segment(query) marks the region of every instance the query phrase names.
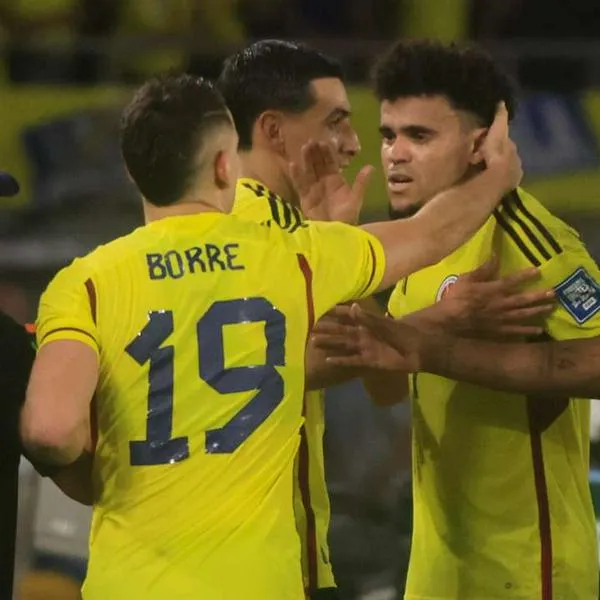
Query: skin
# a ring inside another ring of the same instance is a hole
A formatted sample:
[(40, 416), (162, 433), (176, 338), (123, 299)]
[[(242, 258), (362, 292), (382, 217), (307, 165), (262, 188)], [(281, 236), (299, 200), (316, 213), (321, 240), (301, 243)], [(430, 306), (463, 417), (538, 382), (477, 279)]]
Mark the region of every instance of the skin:
[[(396, 219), (407, 218), (418, 213), (441, 191), (470, 178), (482, 169), (482, 148), (487, 132), (471, 115), (453, 108), (445, 96), (411, 97), (382, 102), (380, 112), (381, 160), (386, 176), (391, 215)], [(492, 260), (481, 268), (461, 278), (453, 293), (431, 307), (406, 317), (406, 321), (425, 328), (437, 328), (472, 335), (475, 330), (488, 336), (535, 335), (541, 328), (532, 324), (532, 320), (547, 315), (552, 307), (552, 295), (547, 292), (520, 293), (519, 286), (535, 279), (538, 275), (533, 269), (498, 280), (496, 274), (498, 264)], [(317, 331), (315, 345), (328, 355), (328, 364), (349, 368), (353, 366), (361, 371), (365, 385), (372, 399), (379, 405), (391, 405), (406, 398), (408, 391), (407, 370), (390, 368), (395, 365), (393, 353), (382, 348), (364, 331), (357, 330), (347, 315), (341, 315), (337, 324)], [(368, 369), (380, 365), (385, 356), (391, 361), (386, 370)], [(363, 306), (369, 312), (378, 312)]]
[(390, 205), (396, 217), (405, 217), (414, 214), (443, 189), (447, 189), (471, 174), (482, 161), (480, 150), (486, 129), (478, 126), (473, 118), (462, 112), (455, 110), (446, 99), (440, 96), (400, 98), (392, 102), (383, 100), (380, 111), (381, 159), (388, 183), (387, 189)]

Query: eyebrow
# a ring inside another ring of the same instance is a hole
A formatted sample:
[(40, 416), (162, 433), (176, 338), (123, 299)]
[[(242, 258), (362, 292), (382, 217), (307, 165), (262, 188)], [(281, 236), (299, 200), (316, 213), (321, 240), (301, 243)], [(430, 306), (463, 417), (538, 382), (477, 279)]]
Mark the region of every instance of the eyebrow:
[(401, 127), (396, 130), (388, 124), (383, 124), (379, 127), (379, 131), (382, 135), (390, 133), (396, 134), (399, 132), (411, 136), (424, 134), (427, 135), (431, 135), (436, 133), (435, 129), (422, 125), (415, 124), (407, 125)]
[(331, 111), (327, 117), (327, 120), (331, 120), (339, 117), (344, 118), (350, 117), (352, 112), (348, 109), (337, 107)]

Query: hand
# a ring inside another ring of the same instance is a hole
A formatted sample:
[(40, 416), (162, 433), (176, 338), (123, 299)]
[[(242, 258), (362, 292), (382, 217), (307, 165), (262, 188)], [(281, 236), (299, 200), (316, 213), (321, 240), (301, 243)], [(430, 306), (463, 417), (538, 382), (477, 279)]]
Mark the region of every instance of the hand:
[(435, 308), (439, 310), (442, 317), (441, 326), (454, 334), (481, 337), (491, 337), (495, 338), (510, 336), (529, 337), (539, 335), (545, 331), (541, 323), (555, 307), (555, 296), (553, 290), (520, 292), (522, 286), (539, 278), (539, 271), (534, 268), (525, 269), (502, 278), (497, 278), (498, 260), (495, 254), (478, 269), (461, 276)]
[(328, 319), (313, 330), (314, 343), (328, 353), (327, 362), (338, 367), (351, 367), (357, 369), (376, 369), (392, 371), (415, 372), (420, 371), (422, 350), (430, 343), (435, 344), (437, 336), (433, 333), (423, 331), (401, 320), (397, 321), (364, 311), (355, 303), (352, 307), (342, 306), (336, 307)]
[(327, 143), (311, 141), (303, 146), (301, 153), (302, 159), (300, 164), (291, 163), (290, 168), (291, 177), (300, 198), (301, 209), (306, 217), (312, 220), (331, 221), (339, 221), (351, 224), (357, 224), (369, 180), (374, 170), (372, 166), (364, 166), (356, 177), (354, 184), (350, 187), (344, 178), (337, 163), (332, 148)]
[(516, 145), (509, 137), (508, 114), (505, 104), (501, 102), (498, 106), (494, 120), (488, 131), (481, 148), (481, 152), (487, 168), (498, 173), (506, 194), (518, 187), (523, 176), (522, 163)]
[(322, 353), (326, 353), (326, 362), (332, 366), (343, 367), (350, 367), (360, 370), (368, 369), (403, 370), (406, 364), (404, 358), (395, 350), (377, 338), (367, 329), (359, 325), (352, 313), (351, 307), (344, 305), (339, 305), (320, 319), (313, 329), (311, 337), (311, 345)]

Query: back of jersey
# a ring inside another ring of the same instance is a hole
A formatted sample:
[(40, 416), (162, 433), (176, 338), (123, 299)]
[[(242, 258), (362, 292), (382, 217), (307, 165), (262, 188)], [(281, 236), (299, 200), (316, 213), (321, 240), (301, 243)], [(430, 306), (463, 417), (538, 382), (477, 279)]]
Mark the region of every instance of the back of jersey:
[[(85, 598), (242, 598), (303, 598), (299, 554), (292, 509), (292, 465), (298, 442), (303, 388), (302, 353), (307, 333), (309, 313), (291, 306), (286, 286), (306, 293), (303, 276), (294, 253), (270, 254), (266, 228), (260, 228), (263, 237), (244, 233), (234, 220), (215, 215), (162, 219), (100, 250), (88, 258), (95, 297), (101, 374), (95, 411), (97, 418), (96, 473), (101, 490), (92, 525), (90, 570), (85, 588)], [(279, 285), (283, 274), (287, 285)]]
[(338, 224), (305, 224), (292, 233), (247, 222), (228, 215), (204, 214), (161, 219), (101, 248), (59, 272), (42, 297), (38, 322), (39, 345), (62, 339), (82, 341), (99, 352), (99, 382), (92, 412), (95, 450), (94, 474), (97, 491), (91, 534), (90, 561), (84, 589), (85, 600), (125, 599), (298, 600), (304, 599), (299, 542), (294, 522), (292, 479), (301, 423), (306, 338), (314, 320), (338, 303), (371, 294), (381, 280), (385, 261), (380, 242), (363, 231)]

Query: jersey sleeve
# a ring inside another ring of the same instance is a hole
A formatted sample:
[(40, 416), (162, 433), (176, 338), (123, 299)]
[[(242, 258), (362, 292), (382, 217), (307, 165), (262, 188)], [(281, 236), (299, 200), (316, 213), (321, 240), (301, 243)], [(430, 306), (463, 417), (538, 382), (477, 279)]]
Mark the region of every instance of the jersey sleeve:
[(389, 298), (387, 306), (387, 315), (393, 318), (398, 319), (406, 315), (408, 311), (406, 304), (406, 294), (407, 278), (405, 278), (398, 282), (394, 288)]
[(319, 317), (337, 304), (369, 296), (377, 289), (383, 278), (385, 270), (385, 255), (383, 247), (378, 239), (362, 229), (340, 223), (306, 222), (294, 235), (299, 241), (311, 271), (313, 296), (316, 316)]
[(589, 337), (600, 335), (600, 269), (575, 232), (572, 232), (568, 239), (562, 238), (562, 252), (540, 267), (543, 286), (554, 289), (557, 301), (557, 307), (548, 320), (548, 332), (554, 339), (564, 339)]
[(84, 343), (98, 352), (98, 335), (95, 320), (96, 300), (95, 287), (83, 260), (76, 260), (69, 266), (60, 271), (51, 282), (41, 297), (38, 311), (36, 336), (39, 348), (52, 341), (61, 340), (75, 340)]

